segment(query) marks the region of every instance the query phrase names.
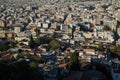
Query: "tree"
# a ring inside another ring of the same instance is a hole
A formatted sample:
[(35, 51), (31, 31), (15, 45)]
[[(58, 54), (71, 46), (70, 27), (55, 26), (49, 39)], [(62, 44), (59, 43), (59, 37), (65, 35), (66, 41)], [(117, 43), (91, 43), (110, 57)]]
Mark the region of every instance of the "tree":
[(73, 70), (79, 70), (80, 65), (79, 67), (78, 53), (77, 52), (74, 52), (71, 57), (70, 62), (72, 71)]
[(35, 43), (33, 39), (33, 36), (31, 34), (30, 38), (29, 45), (32, 49), (33, 48)]
[(41, 39), (37, 38), (33, 41), (35, 41), (35, 43), (40, 44), (40, 40)]
[(106, 31), (110, 31), (111, 30), (109, 26), (108, 27), (107, 25), (103, 27), (103, 30)]
[(37, 62), (33, 62), (33, 61), (29, 63), (30, 67), (30, 68), (34, 69), (38, 67), (38, 63)]
[(55, 33), (54, 33), (52, 37), (53, 38), (61, 38), (63, 36), (61, 34)]
[(53, 40), (55, 39), (52, 37), (43, 37), (41, 38), (40, 39), (41, 42), (39, 43), (44, 44), (48, 44)]
[(60, 42), (56, 40), (52, 40), (51, 42), (50, 40), (49, 47), (50, 45), (50, 50), (54, 50), (58, 48), (60, 48)]
[(20, 53), (19, 52), (17, 58), (25, 58), (23, 57), (28, 56), (23, 52)]
[(41, 58), (37, 56), (28, 56), (28, 58), (32, 61), (37, 61), (37, 62), (41, 61)]
[(6, 51), (11, 47), (9, 45), (5, 44), (1, 45), (0, 46), (0, 51)]
[(17, 44), (17, 42), (10, 41), (10, 47), (12, 48), (16, 46)]
[(120, 52), (119, 54), (120, 50), (120, 45), (115, 45), (117, 46), (111, 46), (110, 49), (111, 53), (117, 56), (120, 56)]
[(97, 48), (97, 50), (102, 51), (104, 50), (104, 48), (102, 44), (99, 44)]

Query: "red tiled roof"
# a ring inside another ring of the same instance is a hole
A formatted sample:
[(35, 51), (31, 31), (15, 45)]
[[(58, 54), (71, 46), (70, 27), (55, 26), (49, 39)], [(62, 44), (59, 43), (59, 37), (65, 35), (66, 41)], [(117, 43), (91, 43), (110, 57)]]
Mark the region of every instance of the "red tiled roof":
[(57, 67), (63, 68), (67, 66), (69, 64), (66, 63), (64, 64), (57, 65), (59, 66)]
[(1, 58), (4, 60), (9, 60), (11, 58), (11, 54), (9, 53), (7, 54), (6, 54)]

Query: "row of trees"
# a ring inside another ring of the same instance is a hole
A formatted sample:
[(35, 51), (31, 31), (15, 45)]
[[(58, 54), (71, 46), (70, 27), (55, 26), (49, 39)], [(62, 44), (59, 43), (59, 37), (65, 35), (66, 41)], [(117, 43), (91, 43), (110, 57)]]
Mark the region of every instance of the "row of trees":
[(42, 44), (49, 44), (49, 48), (50, 50), (54, 50), (58, 48), (60, 48), (60, 42), (53, 37), (43, 38), (38, 38), (34, 40), (32, 34), (30, 37), (29, 45), (32, 49), (35, 45), (39, 44), (37, 45)]

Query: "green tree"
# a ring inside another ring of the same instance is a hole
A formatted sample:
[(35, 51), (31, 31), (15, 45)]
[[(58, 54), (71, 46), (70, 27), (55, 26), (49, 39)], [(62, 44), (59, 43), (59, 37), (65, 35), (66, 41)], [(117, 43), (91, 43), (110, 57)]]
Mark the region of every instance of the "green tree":
[(25, 58), (23, 57), (28, 56), (23, 52), (20, 53), (19, 52), (17, 58)]
[(7, 44), (3, 44), (5, 45), (0, 45), (0, 51), (6, 51), (11, 47)]
[(18, 42), (16, 42), (10, 41), (10, 47), (13, 48), (17, 45)]
[(40, 40), (41, 39), (37, 38), (33, 41), (35, 41), (35, 43), (40, 44)]
[(54, 33), (52, 37), (53, 39), (57, 38), (61, 38), (63, 36), (61, 34), (55, 33)]
[(99, 44), (97, 48), (97, 50), (102, 51), (104, 50), (104, 48), (102, 44)]
[(111, 30), (109, 26), (108, 27), (107, 25), (103, 27), (103, 30), (106, 31), (110, 31)]
[(50, 45), (50, 50), (54, 50), (58, 48), (60, 48), (60, 42), (56, 40), (52, 40), (51, 42), (50, 40), (49, 47)]
[(32, 61), (39, 61), (37, 62), (41, 61), (41, 58), (37, 56), (29, 56), (28, 58)]
[(119, 56), (120, 56), (120, 45), (115, 45), (117, 46), (111, 46), (110, 49), (111, 53), (112, 51), (112, 54)]
[(80, 67), (79, 64), (80, 66), (78, 58), (78, 53), (76, 52), (74, 52), (71, 57), (70, 59), (71, 69), (74, 70), (79, 70)]
[(32, 68), (33, 69), (38, 68), (38, 63), (37, 62), (33, 62), (33, 61), (29, 63), (31, 69)]
[(32, 49), (33, 48), (35, 43), (33, 39), (33, 36), (31, 34), (30, 38), (29, 45)]

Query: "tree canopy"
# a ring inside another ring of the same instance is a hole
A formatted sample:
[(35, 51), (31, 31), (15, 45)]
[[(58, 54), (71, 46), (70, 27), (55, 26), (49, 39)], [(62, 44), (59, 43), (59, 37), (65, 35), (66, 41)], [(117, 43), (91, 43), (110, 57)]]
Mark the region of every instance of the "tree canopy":
[(4, 45), (0, 45), (0, 51), (6, 51), (11, 47), (7, 44), (2, 44)]
[(29, 45), (32, 49), (33, 48), (35, 43), (33, 39), (33, 36), (31, 34), (30, 38)]
[(40, 44), (40, 40), (41, 39), (37, 38), (33, 41), (35, 41), (35, 43)]
[(60, 42), (56, 40), (52, 40), (51, 42), (50, 40), (49, 47), (50, 45), (50, 50), (54, 50), (58, 48), (60, 48)]
[(115, 54), (119, 56), (120, 56), (120, 45), (115, 45), (117, 46), (111, 46), (110, 49), (111, 53)]
[(10, 47), (13, 48), (17, 45), (18, 42), (14, 41), (16, 42), (12, 41), (10, 41)]
[(71, 68), (73, 70), (77, 70), (81, 67), (79, 65), (78, 54), (79, 53), (75, 52), (74, 53), (73, 52), (70, 60)]
[(110, 31), (111, 30), (109, 26), (108, 27), (107, 25), (103, 27), (103, 30), (106, 31)]

